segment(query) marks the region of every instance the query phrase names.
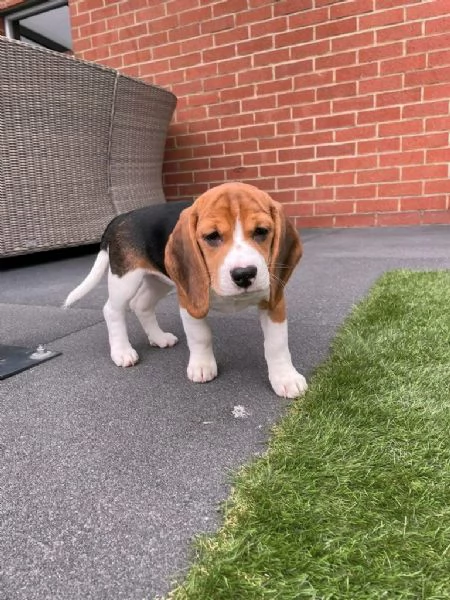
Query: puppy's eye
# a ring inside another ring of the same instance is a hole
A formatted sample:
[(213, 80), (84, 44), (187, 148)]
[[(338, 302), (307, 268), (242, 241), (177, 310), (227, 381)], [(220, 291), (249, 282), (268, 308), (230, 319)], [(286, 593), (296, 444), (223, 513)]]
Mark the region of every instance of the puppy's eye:
[(264, 227), (256, 227), (253, 233), (253, 238), (257, 241), (264, 241), (267, 237), (269, 233), (269, 229), (268, 229)]
[(214, 231), (210, 233), (203, 236), (203, 239), (211, 246), (215, 246), (213, 247), (220, 245), (222, 241), (222, 237), (218, 231)]

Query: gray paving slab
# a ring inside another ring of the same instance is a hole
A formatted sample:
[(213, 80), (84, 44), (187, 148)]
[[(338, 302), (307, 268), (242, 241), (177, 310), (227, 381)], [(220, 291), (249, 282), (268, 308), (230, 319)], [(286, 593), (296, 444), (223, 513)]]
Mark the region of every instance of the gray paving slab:
[[(174, 578), (189, 564), (190, 541), (195, 534), (213, 530), (221, 523), (217, 508), (230, 491), (230, 472), (263, 451), (272, 425), (281, 418), (289, 403), (273, 395), (267, 380), (257, 315), (253, 310), (235, 316), (211, 316), (220, 376), (209, 384), (191, 384), (185, 377), (187, 350), (174, 296), (160, 305), (160, 324), (181, 338), (177, 347), (163, 350), (149, 347), (135, 319), (129, 317), (130, 336), (142, 359), (134, 369), (118, 369), (109, 359), (106, 329), (99, 312), (106, 295), (104, 284), (69, 312), (58, 308), (67, 293), (82, 279), (93, 262), (93, 255), (66, 260), (0, 272), (0, 321), (5, 343), (30, 343), (45, 336), (51, 348), (63, 352), (62, 356), (0, 383), (0, 597), (10, 600), (73, 599), (148, 599), (167, 592)], [(430, 227), (381, 230), (321, 230), (304, 232), (305, 257), (287, 289), (290, 326), (290, 344), (295, 364), (308, 376), (326, 356), (330, 341), (343, 318), (382, 272), (399, 267), (421, 269), (450, 268), (450, 227)], [(250, 412), (247, 419), (236, 419), (231, 412), (238, 403)]]

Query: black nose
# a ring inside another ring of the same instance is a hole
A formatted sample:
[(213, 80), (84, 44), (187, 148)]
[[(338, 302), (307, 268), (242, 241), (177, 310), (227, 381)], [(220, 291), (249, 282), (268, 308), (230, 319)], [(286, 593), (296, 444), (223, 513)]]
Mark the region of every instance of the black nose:
[(232, 269), (230, 272), (232, 279), (237, 286), (243, 288), (248, 288), (252, 284), (252, 280), (256, 277), (257, 271), (256, 266), (249, 266), (247, 267), (240, 267)]

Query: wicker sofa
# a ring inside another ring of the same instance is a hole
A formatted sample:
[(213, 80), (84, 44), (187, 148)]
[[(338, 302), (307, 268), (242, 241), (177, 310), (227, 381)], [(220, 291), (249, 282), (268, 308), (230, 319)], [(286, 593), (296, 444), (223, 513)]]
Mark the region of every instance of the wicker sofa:
[(164, 202), (161, 172), (167, 131), (176, 103), (176, 97), (167, 90), (122, 75), (111, 69), (5, 38), (0, 36), (0, 257), (98, 242), (108, 221), (117, 214), (152, 203)]

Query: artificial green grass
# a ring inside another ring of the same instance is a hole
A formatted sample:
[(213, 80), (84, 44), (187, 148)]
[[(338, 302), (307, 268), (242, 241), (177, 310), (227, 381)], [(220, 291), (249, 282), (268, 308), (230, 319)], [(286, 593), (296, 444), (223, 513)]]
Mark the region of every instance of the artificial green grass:
[(294, 402), (286, 418), (276, 427), (267, 453), (239, 472), (231, 497), (225, 506), (224, 523), (218, 534), (198, 540), (197, 557), (184, 582), (169, 595), (172, 600), (309, 599), (450, 599), (450, 271), (417, 273), (397, 270), (382, 277), (368, 296), (353, 312), (333, 342), (331, 357), (315, 373), (305, 400)]

